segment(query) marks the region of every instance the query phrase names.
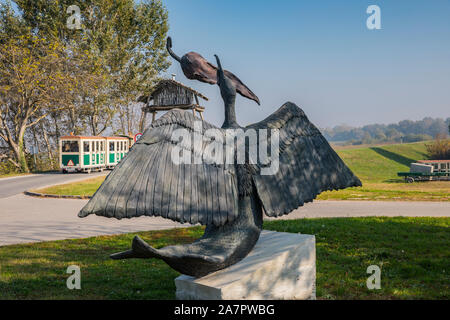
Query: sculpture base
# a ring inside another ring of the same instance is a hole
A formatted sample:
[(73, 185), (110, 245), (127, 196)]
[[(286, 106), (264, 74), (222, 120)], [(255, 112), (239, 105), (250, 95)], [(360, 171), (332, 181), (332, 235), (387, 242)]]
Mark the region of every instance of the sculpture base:
[(177, 299), (184, 300), (242, 300), (257, 299), (272, 300), (276, 299), (293, 300), (300, 300), (315, 299), (316, 258), (315, 251), (315, 236), (267, 231), (263, 231), (253, 250), (241, 261), (227, 268), (197, 279), (193, 277), (182, 275), (175, 279)]

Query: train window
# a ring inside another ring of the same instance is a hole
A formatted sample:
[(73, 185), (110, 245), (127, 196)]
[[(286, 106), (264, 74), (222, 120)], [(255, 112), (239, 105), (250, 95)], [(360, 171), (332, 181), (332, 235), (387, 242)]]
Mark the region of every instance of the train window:
[(101, 150), (102, 152), (105, 151), (104, 148), (104, 141), (101, 141)]
[(62, 152), (65, 153), (74, 153), (79, 152), (79, 145), (78, 141), (63, 141), (62, 146)]
[(88, 142), (84, 142), (83, 145), (84, 152), (90, 152), (90, 143)]
[(114, 150), (115, 148), (114, 149), (114, 145), (115, 147), (114, 142), (109, 142), (109, 151), (116, 151)]
[(96, 152), (100, 151), (99, 150), (99, 142), (97, 141), (95, 142), (96, 148)]
[(123, 151), (123, 143), (121, 140), (119, 143), (119, 151)]

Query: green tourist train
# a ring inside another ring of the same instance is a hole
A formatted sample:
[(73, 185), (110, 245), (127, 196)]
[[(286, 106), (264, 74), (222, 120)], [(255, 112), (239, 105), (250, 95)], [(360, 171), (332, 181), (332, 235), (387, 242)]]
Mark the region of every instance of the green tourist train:
[(60, 168), (63, 173), (76, 172), (85, 172), (90, 173), (93, 171), (102, 171), (106, 169), (113, 169), (126, 155), (130, 149), (132, 140), (127, 137), (111, 137), (89, 136), (77, 136), (71, 135), (62, 137), (59, 142), (60, 158)]

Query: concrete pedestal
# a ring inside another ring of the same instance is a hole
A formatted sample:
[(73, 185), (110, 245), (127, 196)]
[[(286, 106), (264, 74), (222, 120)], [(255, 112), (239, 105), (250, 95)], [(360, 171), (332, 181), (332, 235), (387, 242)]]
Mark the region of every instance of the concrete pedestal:
[(256, 245), (246, 258), (238, 263), (227, 268), (197, 279), (193, 277), (182, 275), (175, 279), (177, 299), (188, 300), (228, 300), (271, 299), (294, 299), (298, 300), (315, 299), (316, 258), (315, 251), (315, 236), (309, 235), (263, 231)]

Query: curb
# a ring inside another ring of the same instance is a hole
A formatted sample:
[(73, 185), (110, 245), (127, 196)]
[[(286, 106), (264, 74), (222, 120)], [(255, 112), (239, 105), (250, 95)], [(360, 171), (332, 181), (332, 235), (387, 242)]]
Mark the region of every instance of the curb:
[(23, 175), (13, 176), (0, 178), (0, 182), (10, 180), (24, 178), (28, 177), (32, 177), (39, 176), (39, 174), (27, 174)]
[(42, 198), (64, 199), (71, 199), (84, 200), (88, 200), (92, 198), (91, 196), (86, 196), (66, 195), (59, 195), (45, 194), (28, 191), (24, 191), (23, 193), (28, 196)]
[[(23, 192), (24, 195), (33, 197), (42, 198), (63, 199), (89, 200), (93, 197), (90, 196), (86, 196), (64, 195), (59, 195), (45, 194), (29, 191), (27, 190)], [(40, 186), (39, 189), (43, 189), (54, 186), (59, 185), (71, 183), (81, 182), (87, 180), (103, 176), (107, 177), (110, 173), (104, 173), (91, 177), (84, 177), (79, 179), (75, 179), (65, 183), (55, 183), (44, 186)]]

